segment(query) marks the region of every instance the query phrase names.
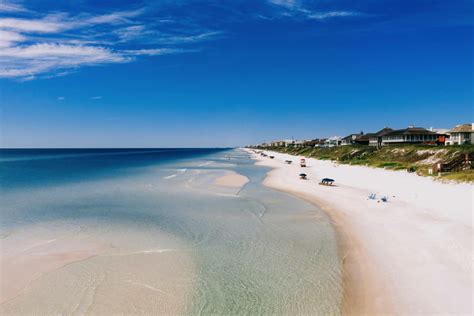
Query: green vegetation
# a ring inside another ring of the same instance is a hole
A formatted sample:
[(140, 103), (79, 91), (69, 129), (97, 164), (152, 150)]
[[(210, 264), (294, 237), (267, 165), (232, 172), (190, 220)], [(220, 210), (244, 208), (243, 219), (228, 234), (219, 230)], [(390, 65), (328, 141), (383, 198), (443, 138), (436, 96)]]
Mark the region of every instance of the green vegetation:
[(453, 180), (459, 182), (473, 182), (474, 180), (474, 169), (468, 169), (470, 170), (465, 170), (458, 172), (445, 174), (440, 177), (441, 180)]
[[(344, 164), (361, 165), (396, 170), (409, 170), (421, 175), (429, 176), (429, 169), (438, 163), (446, 163), (463, 153), (474, 152), (474, 145), (452, 146), (403, 145), (399, 146), (385, 146), (380, 149), (368, 146), (342, 146), (327, 148), (314, 148), (308, 147), (304, 148), (288, 147), (273, 147), (270, 149), (279, 152), (325, 160), (330, 160), (337, 161)], [(448, 179), (460, 181), (474, 182), (474, 173), (471, 169), (441, 176), (441, 179)]]

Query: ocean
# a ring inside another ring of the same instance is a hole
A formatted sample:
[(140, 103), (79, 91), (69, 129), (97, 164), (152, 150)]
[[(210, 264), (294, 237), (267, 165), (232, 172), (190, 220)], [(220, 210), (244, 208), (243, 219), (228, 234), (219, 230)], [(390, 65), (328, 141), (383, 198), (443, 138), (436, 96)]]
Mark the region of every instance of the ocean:
[[(2, 292), (0, 313), (5, 314), (185, 314), (198, 315), (277, 314), (281, 315), (312, 314), (337, 315), (341, 313), (342, 291), (342, 265), (337, 246), (336, 234), (327, 216), (314, 205), (293, 196), (264, 187), (262, 182), (269, 169), (255, 165), (246, 151), (239, 149), (1, 149), (0, 154), (0, 231), (2, 254)], [(230, 174), (239, 174), (248, 178), (249, 182), (242, 186), (226, 186), (217, 184), (215, 180)]]

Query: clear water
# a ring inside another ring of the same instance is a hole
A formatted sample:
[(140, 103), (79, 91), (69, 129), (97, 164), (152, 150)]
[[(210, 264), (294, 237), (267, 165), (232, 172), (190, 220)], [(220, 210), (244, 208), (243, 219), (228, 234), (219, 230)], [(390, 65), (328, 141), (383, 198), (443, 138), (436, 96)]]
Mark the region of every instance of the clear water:
[[(314, 206), (302, 200), (261, 186), (268, 169), (256, 166), (243, 150), (186, 149), (117, 149), (110, 150), (2, 150), (0, 158), (1, 212), (0, 230), (3, 245), (10, 245), (20, 238), (42, 235), (97, 243), (106, 246), (100, 254), (65, 266), (41, 276), (18, 294), (0, 305), (0, 313), (92, 313), (245, 314), (339, 314), (342, 296), (341, 265), (334, 231), (327, 217)], [(228, 188), (215, 185), (214, 179), (233, 171), (250, 178), (250, 182), (242, 188)]]

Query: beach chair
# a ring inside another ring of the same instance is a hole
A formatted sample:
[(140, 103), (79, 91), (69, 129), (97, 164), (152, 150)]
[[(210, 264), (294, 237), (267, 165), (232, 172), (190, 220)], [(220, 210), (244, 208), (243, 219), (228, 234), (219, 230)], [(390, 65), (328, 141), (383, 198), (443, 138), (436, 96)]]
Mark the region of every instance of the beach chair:
[(332, 186), (334, 181), (335, 181), (335, 180), (328, 178), (323, 178), (320, 183), (322, 185)]
[(300, 159), (300, 167), (306, 167), (306, 163), (305, 159)]
[(300, 179), (305, 180), (307, 179), (307, 175), (304, 173), (300, 173), (299, 175)]

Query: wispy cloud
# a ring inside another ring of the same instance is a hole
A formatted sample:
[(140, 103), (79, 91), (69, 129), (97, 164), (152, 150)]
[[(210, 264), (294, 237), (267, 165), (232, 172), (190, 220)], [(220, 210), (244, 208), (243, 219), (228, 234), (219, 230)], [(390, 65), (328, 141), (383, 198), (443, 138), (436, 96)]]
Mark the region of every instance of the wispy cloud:
[(192, 52), (196, 50), (189, 50), (174, 48), (159, 48), (157, 49), (146, 49), (126, 50), (120, 52), (125, 55), (134, 56), (144, 55), (153, 56), (171, 54), (187, 52)]
[(58, 96), (57, 99), (58, 101), (62, 101), (65, 100), (65, 97), (61, 96)]
[(126, 42), (139, 38), (144, 35), (148, 31), (145, 25), (134, 25), (130, 26), (122, 27), (114, 31), (114, 32), (118, 37), (120, 41)]
[[(213, 36), (212, 32), (194, 35), (185, 34), (163, 34), (155, 30), (150, 30), (146, 25), (138, 23), (134, 19), (146, 13), (145, 9), (112, 12), (105, 14), (89, 14), (83, 13), (74, 15), (58, 12), (41, 16), (27, 11), (21, 7), (11, 3), (1, 2), (0, 8), (9, 12), (20, 11), (27, 12), (26, 16), (0, 17), (0, 77), (15, 78), (22, 80), (30, 80), (41, 76), (46, 78), (57, 75), (66, 75), (81, 67), (115, 63), (123, 63), (132, 61), (141, 56), (154, 56), (195, 51), (191, 49), (184, 49), (176, 47), (149, 47), (153, 41), (142, 41), (143, 37), (150, 36), (161, 39), (153, 42), (163, 45), (167, 44), (175, 46), (181, 43), (194, 43), (205, 40)], [(136, 47), (119, 48), (120, 44), (134, 42)]]
[(0, 12), (24, 12), (29, 11), (21, 5), (16, 3), (3, 0), (0, 0)]
[(143, 13), (143, 9), (138, 10), (113, 12), (108, 14), (96, 15), (82, 14), (78, 16), (70, 16), (66, 13), (60, 13), (50, 14), (40, 19), (18, 18), (0, 18), (0, 29), (4, 29), (32, 33), (55, 33), (72, 29), (89, 28), (103, 24), (121, 24), (129, 22), (128, 18), (135, 17)]
[(342, 17), (361, 16), (362, 14), (358, 12), (352, 11), (354, 12), (348, 11), (330, 11), (328, 12), (323, 12), (317, 13), (319, 12), (314, 12), (310, 14), (307, 15), (308, 18), (313, 19), (319, 20), (323, 20), (331, 18)]
[(0, 77), (30, 77), (42, 73), (54, 71), (60, 69), (75, 68), (86, 65), (95, 65), (107, 63), (115, 63), (128, 61), (128, 57), (110, 50), (102, 47), (55, 44), (33, 44), (33, 45), (9, 47), (0, 49)]
[(93, 100), (98, 100), (102, 99), (102, 96), (94, 96), (90, 98)]
[(50, 16), (43, 19), (36, 19), (12, 18), (0, 18), (0, 29), (32, 33), (51, 33), (58, 32), (62, 30), (67, 29), (68, 24), (60, 21), (58, 22), (55, 16)]
[(298, 1), (296, 0), (269, 0), (269, 2), (275, 5), (282, 6), (288, 8), (294, 8), (299, 5)]
[(205, 32), (197, 34), (189, 35), (167, 35), (160, 37), (159, 38), (159, 42), (167, 44), (176, 44), (191, 43), (200, 42), (212, 39), (214, 39), (220, 35), (224, 34), (223, 33), (222, 31), (208, 31), (210, 32)]
[(356, 11), (340, 10), (324, 11), (314, 7), (314, 5), (310, 5), (300, 0), (268, 0), (269, 4), (276, 6), (282, 10), (279, 14), (283, 17), (290, 17), (302, 19), (310, 19), (322, 21), (328, 19), (342, 17), (347, 17), (364, 16), (366, 15)]
[(25, 41), (26, 39), (24, 36), (19, 33), (0, 29), (0, 48), (3, 47), (9, 47), (13, 44), (19, 42)]

